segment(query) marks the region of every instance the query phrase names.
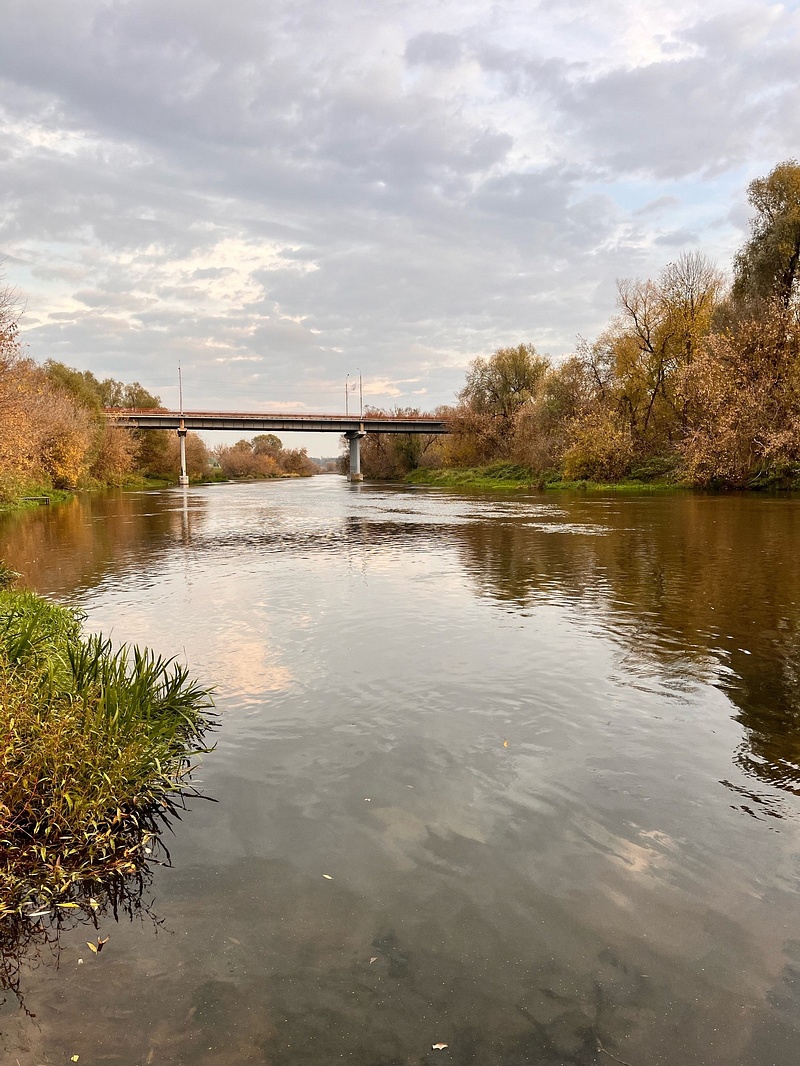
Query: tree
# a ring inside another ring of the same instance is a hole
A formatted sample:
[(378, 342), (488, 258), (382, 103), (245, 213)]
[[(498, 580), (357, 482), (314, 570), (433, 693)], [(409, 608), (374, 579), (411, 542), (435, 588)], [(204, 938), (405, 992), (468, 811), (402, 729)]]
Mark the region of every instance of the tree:
[(672, 451), (684, 431), (685, 415), (676, 392), (677, 371), (692, 362), (700, 345), (711, 329), (713, 317), (722, 289), (722, 277), (711, 262), (699, 253), (682, 253), (677, 261), (666, 266), (657, 280), (623, 279), (618, 282), (618, 317), (585, 355), (589, 375), (595, 386), (598, 402), (616, 410), (629, 435), (635, 452), (641, 457)]
[(754, 180), (748, 187), (748, 200), (757, 212), (751, 223), (751, 237), (736, 256), (733, 296), (739, 302), (775, 300), (787, 310), (800, 302), (800, 165), (793, 158), (777, 165), (767, 177)]
[[(437, 438), (432, 434), (394, 433), (383, 433), (367, 432), (361, 444), (361, 469), (365, 477), (386, 480), (395, 480), (403, 477), (421, 465), (423, 459)], [(372, 407), (368, 407), (365, 413), (371, 416), (379, 416), (415, 418), (420, 416), (420, 410), (416, 408), (396, 408), (390, 411)], [(349, 462), (346, 451), (343, 472), (348, 469)]]
[(147, 410), (161, 407), (161, 401), (159, 397), (152, 394), (137, 382), (126, 384), (114, 379), (108, 378), (99, 383), (99, 390), (102, 406), (112, 408), (142, 409)]
[(689, 421), (687, 437), (683, 445), (687, 475), (697, 484), (722, 484), (739, 487), (780, 479), (792, 483), (800, 472), (800, 323), (787, 321), (786, 311), (780, 303), (773, 302), (757, 317), (744, 318), (735, 328), (711, 336), (696, 360), (686, 370), (680, 386), (685, 397)]
[(252, 442), (243, 438), (232, 446), (219, 445), (215, 450), (215, 454), (226, 477), (274, 477), (279, 475), (279, 467), (276, 458), (264, 451), (256, 453)]
[(592, 383), (584, 359), (575, 354), (549, 370), (542, 382), (535, 398), (521, 410), (517, 416), (513, 455), (515, 461), (540, 474), (554, 471), (558, 468), (565, 450), (572, 441), (574, 424), (590, 405), (593, 398)]
[(538, 355), (532, 344), (519, 344), (518, 346), (498, 349), (488, 359), (480, 357), (470, 362), (465, 384), (458, 397), (460, 402), (451, 414), (452, 436), (445, 448), (454, 465), (484, 463), (496, 458), (506, 457), (512, 452), (519, 414), (536, 395), (550, 367), (549, 359)]
[(510, 424), (521, 407), (532, 397), (550, 365), (547, 359), (538, 355), (532, 344), (521, 344), (515, 347), (497, 349), (489, 359), (478, 357), (470, 363), (465, 385), (459, 394), (459, 400), (477, 413), (490, 415)]
[(105, 423), (97, 444), (97, 449), (89, 471), (92, 477), (106, 485), (120, 485), (133, 472), (140, 454), (140, 444), (131, 430)]
[(278, 457), (281, 468), (285, 473), (303, 476), (311, 476), (317, 472), (317, 467), (308, 457), (306, 448), (301, 448), (297, 449), (283, 449)]
[(268, 433), (256, 435), (253, 439), (252, 444), (252, 451), (257, 455), (267, 455), (275, 458), (280, 454), (283, 449), (282, 441), (274, 434)]

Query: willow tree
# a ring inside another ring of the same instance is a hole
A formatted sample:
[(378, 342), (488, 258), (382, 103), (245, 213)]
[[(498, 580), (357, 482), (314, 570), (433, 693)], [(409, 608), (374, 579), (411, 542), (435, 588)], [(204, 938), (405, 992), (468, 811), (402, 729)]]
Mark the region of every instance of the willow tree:
[(793, 159), (778, 164), (766, 177), (754, 180), (748, 187), (748, 199), (755, 211), (751, 224), (751, 236), (736, 257), (733, 296), (739, 302), (761, 301), (776, 302), (786, 310), (800, 305), (800, 165)]
[(488, 358), (478, 357), (469, 364), (465, 384), (458, 396), (460, 402), (453, 415), (453, 432), (465, 446), (464, 454), (472, 453), (479, 462), (508, 456), (513, 450), (518, 418), (521, 412), (536, 396), (551, 366), (548, 358), (538, 355), (532, 344), (520, 344), (516, 346), (498, 349)]

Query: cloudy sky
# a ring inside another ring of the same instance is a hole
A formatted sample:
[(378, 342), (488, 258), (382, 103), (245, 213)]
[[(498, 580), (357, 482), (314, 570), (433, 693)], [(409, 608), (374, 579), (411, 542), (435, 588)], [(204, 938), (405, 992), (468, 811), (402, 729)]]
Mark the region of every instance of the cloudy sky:
[(333, 411), (343, 408), (345, 375), (362, 373), (366, 403), (432, 408), (453, 398), (470, 357), (525, 340), (557, 358), (573, 349), (577, 335), (593, 337), (613, 312), (616, 278), (652, 275), (684, 249), (701, 249), (725, 266), (747, 232), (746, 184), (781, 160), (800, 155), (800, 11), (797, 3), (724, 0), (245, 0), (4, 0), (0, 52), (0, 249), (7, 278), (25, 300), (24, 327), (30, 354), (144, 384), (172, 405), (179, 360), (189, 408)]

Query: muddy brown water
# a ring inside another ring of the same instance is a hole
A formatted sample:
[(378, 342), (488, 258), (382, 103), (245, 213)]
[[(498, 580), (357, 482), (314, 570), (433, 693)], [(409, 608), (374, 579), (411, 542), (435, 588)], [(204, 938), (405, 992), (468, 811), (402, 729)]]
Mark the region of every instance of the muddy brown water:
[(84, 609), (88, 628), (176, 655), (216, 688), (221, 724), (196, 780), (217, 803), (195, 802), (167, 840), (174, 866), (155, 869), (145, 902), (161, 922), (102, 919), (99, 933), (111, 937), (101, 956), (90, 955), (84, 926), (63, 932), (58, 966), (49, 955), (23, 963), (24, 1014), (11, 996), (0, 1010), (0, 1050), (3, 1063), (156, 1064), (323, 1066), (580, 1064), (789, 1066), (800, 1059), (800, 499), (746, 496), (469, 494), (422, 488), (350, 486), (336, 476), (296, 481), (87, 497), (0, 521), (0, 555), (38, 590)]

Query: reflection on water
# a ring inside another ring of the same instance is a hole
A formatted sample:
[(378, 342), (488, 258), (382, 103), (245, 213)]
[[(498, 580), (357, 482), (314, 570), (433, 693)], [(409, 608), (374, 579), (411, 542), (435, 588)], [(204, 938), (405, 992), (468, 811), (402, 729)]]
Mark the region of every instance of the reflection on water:
[[(29, 1018), (35, 1016), (26, 1006), (22, 972), (28, 974), (43, 964), (58, 965), (61, 953), (62, 935), (79, 930), (84, 937), (100, 929), (102, 923), (149, 919), (155, 926), (161, 923), (153, 912), (150, 894), (152, 879), (151, 864), (143, 862), (135, 873), (112, 875), (100, 881), (85, 881), (75, 885), (68, 902), (56, 906), (9, 917), (0, 922), (0, 994), (9, 993)], [(109, 935), (84, 942), (88, 961), (102, 953), (110, 939)]]
[(156, 870), (153, 887), (166, 928), (155, 938), (135, 926), (114, 930), (114, 952), (76, 969), (81, 934), (62, 936), (62, 967), (24, 974), (36, 1020), (0, 1012), (4, 1046), (25, 1066), (79, 1052), (82, 1062), (299, 1063), (572, 1063), (793, 1063), (800, 1024), (798, 629), (800, 576), (792, 550), (800, 530), (800, 500), (683, 495), (647, 497), (492, 496), (348, 485), (333, 477), (311, 481), (92, 498), (8, 519), (0, 529), (0, 555), (35, 586), (85, 608), (90, 626), (188, 658), (194, 672), (217, 681), (223, 728), (200, 776), (219, 804), (196, 811), (175, 830), (172, 870)]

